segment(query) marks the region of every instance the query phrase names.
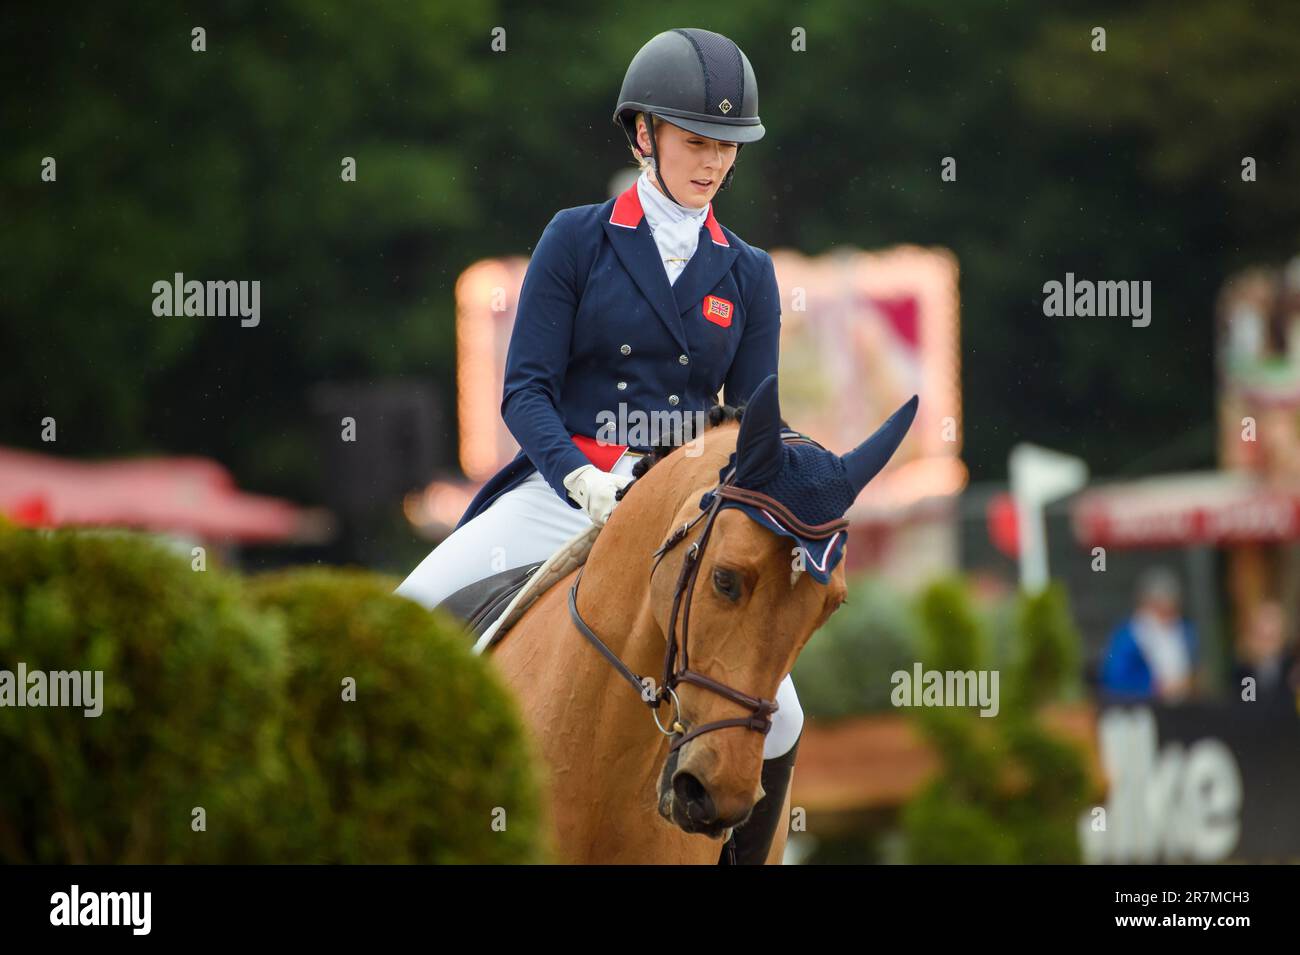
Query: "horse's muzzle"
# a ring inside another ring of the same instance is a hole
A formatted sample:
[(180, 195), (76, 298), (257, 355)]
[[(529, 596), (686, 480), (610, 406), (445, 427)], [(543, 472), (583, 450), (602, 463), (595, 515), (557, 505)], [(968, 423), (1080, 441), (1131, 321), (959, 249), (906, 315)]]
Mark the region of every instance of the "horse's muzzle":
[(658, 786), (658, 811), (661, 816), (687, 833), (704, 835), (710, 838), (721, 838), (730, 830), (747, 820), (753, 809), (753, 805), (746, 806), (742, 811), (722, 815), (706, 785), (688, 770), (678, 770), (678, 751), (673, 751), (665, 762)]

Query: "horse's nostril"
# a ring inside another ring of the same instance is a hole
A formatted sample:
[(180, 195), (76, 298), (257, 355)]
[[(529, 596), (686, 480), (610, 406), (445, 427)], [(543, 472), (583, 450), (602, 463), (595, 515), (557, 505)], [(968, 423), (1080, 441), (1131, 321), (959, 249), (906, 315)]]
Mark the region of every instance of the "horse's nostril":
[(716, 808), (706, 788), (690, 772), (681, 772), (676, 775), (673, 781), (674, 793), (689, 817), (694, 821), (700, 823), (712, 823), (716, 818)]

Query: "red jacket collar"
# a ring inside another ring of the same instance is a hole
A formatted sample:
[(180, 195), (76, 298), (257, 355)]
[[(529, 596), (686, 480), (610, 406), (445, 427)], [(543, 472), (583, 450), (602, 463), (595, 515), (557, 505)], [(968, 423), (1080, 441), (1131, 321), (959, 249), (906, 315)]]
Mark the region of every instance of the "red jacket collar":
[[(638, 192), (637, 184), (635, 180), (630, 187), (616, 198), (609, 221), (613, 224), (626, 228), (634, 229), (638, 227), (644, 215)], [(729, 243), (714, 215), (711, 202), (704, 222), (713, 242), (718, 246), (729, 247)]]

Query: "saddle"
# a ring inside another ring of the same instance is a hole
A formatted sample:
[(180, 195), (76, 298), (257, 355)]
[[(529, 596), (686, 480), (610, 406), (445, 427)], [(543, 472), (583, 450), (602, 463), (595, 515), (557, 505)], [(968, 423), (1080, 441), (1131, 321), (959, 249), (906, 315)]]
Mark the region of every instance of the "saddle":
[(438, 607), (457, 617), (476, 638), (481, 637), (544, 562), (538, 562), (506, 570), (470, 584), (446, 598)]
[(475, 582), (448, 596), (438, 606), (462, 620), (476, 641), (472, 652), (480, 654), (495, 645), (532, 604), (553, 585), (584, 564), (600, 531), (599, 527), (592, 525), (571, 539), (546, 561), (532, 563), (497, 573)]

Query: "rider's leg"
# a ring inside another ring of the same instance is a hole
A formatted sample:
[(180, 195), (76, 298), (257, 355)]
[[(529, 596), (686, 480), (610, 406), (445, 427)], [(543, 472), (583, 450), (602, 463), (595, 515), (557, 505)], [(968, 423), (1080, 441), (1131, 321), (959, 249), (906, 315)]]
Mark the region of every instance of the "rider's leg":
[(502, 495), (487, 509), (455, 531), (435, 548), (411, 573), (394, 592), (431, 609), (462, 588), (496, 573), (547, 559), (574, 536), (591, 525), (586, 513), (563, 502), (540, 474), (535, 473), (521, 484)]
[(776, 698), (778, 709), (772, 718), (772, 725), (765, 738), (763, 755), (765, 760), (775, 758), (788, 752), (794, 745), (802, 730), (804, 719), (804, 715), (791, 676), (787, 675), (778, 687)]
[[(539, 473), (534, 472), (520, 485), (501, 495), (484, 511), (455, 531), (434, 549), (394, 592), (432, 609), (458, 590), (494, 574), (547, 559), (577, 534), (589, 528), (591, 523), (585, 512), (562, 500)], [(631, 476), (635, 458), (625, 454), (611, 469), (613, 473)]]
[[(786, 797), (793, 770), (803, 726), (803, 714), (791, 677), (787, 676), (780, 685), (776, 697), (779, 707), (764, 743), (764, 759), (761, 778), (764, 795), (755, 806), (748, 820), (733, 833), (732, 840), (736, 864), (764, 865), (782, 819)], [(732, 861), (725, 846), (719, 864), (728, 864)]]

